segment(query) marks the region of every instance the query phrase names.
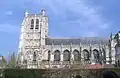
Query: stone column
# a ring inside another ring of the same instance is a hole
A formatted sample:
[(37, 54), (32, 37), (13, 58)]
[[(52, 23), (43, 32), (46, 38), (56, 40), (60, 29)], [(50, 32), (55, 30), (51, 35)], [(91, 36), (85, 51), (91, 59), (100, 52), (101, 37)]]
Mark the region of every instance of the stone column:
[(61, 58), (60, 61), (63, 61), (63, 53), (62, 48), (63, 46), (62, 43), (60, 49), (61, 47), (61, 51), (60, 55), (61, 53), (60, 58)]
[(51, 54), (50, 61), (54, 61), (54, 54), (53, 47), (53, 43), (51, 49)]
[(112, 59), (111, 57), (112, 61), (112, 64), (115, 64), (115, 54), (116, 52), (114, 47), (111, 47), (111, 55)]
[(59, 60), (63, 61), (63, 53), (61, 53), (60, 57), (61, 59)]
[(81, 62), (84, 63), (84, 55), (82, 47), (81, 48)]
[(95, 61), (93, 51), (91, 47), (91, 57), (90, 61), (91, 59), (91, 64), (95, 64)]
[(95, 64), (95, 61), (93, 51), (91, 54), (91, 64)]
[(79, 45), (79, 57), (81, 63), (81, 42)]
[(54, 53), (52, 51), (51, 55), (50, 59), (51, 57), (50, 61), (54, 61)]
[(74, 60), (74, 55), (72, 51), (72, 42), (70, 45), (70, 52), (71, 54), (70, 61)]
[(92, 48), (90, 43), (89, 48), (89, 56), (90, 60), (89, 63), (93, 62), (91, 60), (92, 49), (91, 51)]
[(49, 64), (50, 66), (47, 68), (51, 68), (53, 66), (50, 64), (53, 64), (50, 62), (54, 61), (54, 54), (53, 47), (53, 43), (52, 45), (50, 55), (50, 60)]
[(71, 59), (74, 60), (74, 55), (75, 54), (71, 53)]
[(109, 56), (109, 50), (108, 45), (105, 45), (105, 49), (106, 55), (106, 64), (109, 64), (109, 59), (110, 61)]
[(115, 64), (115, 59), (116, 61), (115, 56), (116, 56), (115, 45), (118, 43), (115, 43), (112, 39), (111, 42), (111, 48), (110, 46), (111, 50), (111, 54), (112, 64)]

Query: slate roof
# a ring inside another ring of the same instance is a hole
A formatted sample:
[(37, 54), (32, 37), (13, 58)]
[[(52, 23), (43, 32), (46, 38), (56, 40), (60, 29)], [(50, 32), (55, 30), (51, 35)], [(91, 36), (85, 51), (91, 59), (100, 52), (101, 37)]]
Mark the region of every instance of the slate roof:
[(64, 45), (70, 45), (71, 43), (75, 45), (79, 45), (80, 43), (83, 44), (108, 44), (109, 42), (109, 38), (93, 37), (83, 37), (81, 38), (46, 38), (46, 45), (52, 45), (52, 43), (55, 45), (61, 45), (61, 43)]

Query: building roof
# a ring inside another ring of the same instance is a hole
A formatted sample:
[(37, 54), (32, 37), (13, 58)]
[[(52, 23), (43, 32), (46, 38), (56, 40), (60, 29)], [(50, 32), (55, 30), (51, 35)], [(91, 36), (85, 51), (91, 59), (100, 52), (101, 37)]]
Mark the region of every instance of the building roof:
[(109, 42), (109, 38), (93, 37), (83, 37), (81, 38), (46, 38), (46, 45), (53, 45), (51, 44), (58, 45), (62, 45), (60, 44), (66, 45), (70, 45), (71, 43), (75, 45), (84, 44), (108, 44)]
[[(28, 14), (28, 17), (40, 16), (43, 16), (40, 14)], [(43, 17), (48, 17), (46, 15)]]

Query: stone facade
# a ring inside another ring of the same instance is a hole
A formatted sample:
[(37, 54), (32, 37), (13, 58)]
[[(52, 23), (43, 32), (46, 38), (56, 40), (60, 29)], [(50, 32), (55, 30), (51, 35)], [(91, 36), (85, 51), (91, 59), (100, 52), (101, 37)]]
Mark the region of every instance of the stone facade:
[(74, 63), (73, 62), (76, 64), (115, 64), (115, 62), (119, 61), (120, 57), (119, 55), (120, 53), (120, 48), (119, 44), (120, 38), (120, 32), (114, 35), (112, 33), (109, 38), (94, 37), (90, 37), (72, 38), (50, 38), (48, 35), (48, 18), (45, 13), (45, 10), (42, 10), (40, 14), (29, 14), (27, 10), (26, 10), (24, 14), (24, 18), (22, 23), (21, 26), (21, 32), (19, 42), (18, 59), (17, 58), (18, 64), (18, 65), (22, 66), (26, 68), (62, 68), (66, 66), (70, 67), (69, 66)]

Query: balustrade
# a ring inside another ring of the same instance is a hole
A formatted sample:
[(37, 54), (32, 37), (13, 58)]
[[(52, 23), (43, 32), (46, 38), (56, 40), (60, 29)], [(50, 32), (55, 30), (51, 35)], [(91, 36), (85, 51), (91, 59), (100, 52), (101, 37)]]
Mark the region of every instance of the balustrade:
[(73, 64), (82, 64), (82, 62), (78, 61), (73, 61)]
[(51, 61), (51, 64), (55, 64), (56, 66), (56, 64), (60, 65), (60, 61)]
[[(42, 61), (43, 64), (48, 65), (48, 64), (57, 65), (64, 64), (62, 65), (67, 64), (84, 64), (80, 61)], [(87, 63), (88, 63), (88, 62), (87, 61)]]
[(70, 61), (62, 61), (62, 64), (71, 64)]
[(45, 65), (77, 65), (88, 64), (90, 62), (88, 61), (84, 63), (83, 63), (80, 61), (53, 61), (43, 60), (43, 61), (38, 63), (37, 61), (31, 61), (26, 64), (27, 63), (22, 64), (22, 66), (30, 66), (28, 65), (32, 66), (30, 65), (34, 66), (38, 66), (39, 64), (42, 65), (40, 64)]

